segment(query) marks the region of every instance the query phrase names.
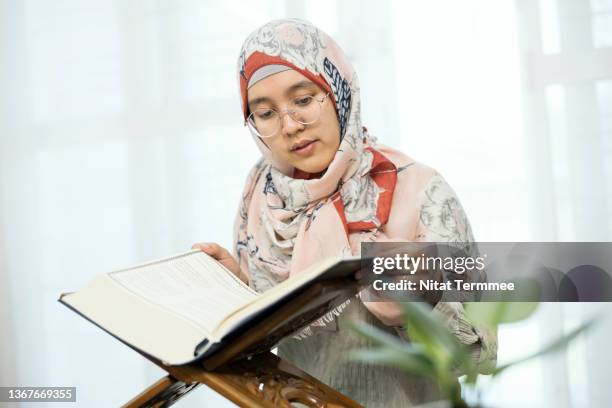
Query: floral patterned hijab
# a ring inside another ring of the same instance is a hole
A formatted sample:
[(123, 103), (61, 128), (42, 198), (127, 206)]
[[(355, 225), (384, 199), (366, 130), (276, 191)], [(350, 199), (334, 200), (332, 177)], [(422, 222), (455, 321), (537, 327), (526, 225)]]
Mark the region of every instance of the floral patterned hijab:
[(284, 65), (299, 72), (332, 96), (340, 127), (341, 143), (332, 161), (322, 176), (318, 178), (306, 176), (274, 158), (268, 148), (257, 136), (253, 137), (264, 156), (249, 173), (235, 226), (235, 251), (242, 269), (249, 273), (252, 288), (261, 292), (303, 270), (314, 262), (329, 256), (359, 255), (359, 245), (354, 240), (373, 239), (379, 228), (387, 223), (397, 176), (397, 166), (375, 147), (375, 141), (361, 124), (360, 109), (360, 92), (356, 73), (343, 52), (333, 39), (316, 27), (302, 20), (287, 19), (271, 21), (253, 32), (244, 42), (238, 62), (239, 80), (243, 113), (245, 120), (248, 114), (247, 97), (249, 81), (260, 68), (272, 65)]

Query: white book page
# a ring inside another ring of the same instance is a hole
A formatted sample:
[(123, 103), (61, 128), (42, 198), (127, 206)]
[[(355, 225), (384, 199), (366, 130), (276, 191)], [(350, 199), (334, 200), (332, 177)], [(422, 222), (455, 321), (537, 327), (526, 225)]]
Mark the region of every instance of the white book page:
[(223, 267), (209, 256), (200, 251), (193, 251), (168, 259), (143, 265), (125, 270), (111, 272), (108, 276), (120, 286), (150, 303), (162, 308), (190, 321), (210, 334), (217, 325), (228, 315), (237, 309), (243, 307), (259, 295), (247, 286), (234, 275)]
[(262, 310), (276, 302), (289, 293), (305, 285), (309, 282), (315, 279), (328, 269), (339, 262), (341, 258), (326, 258), (313, 265), (299, 274), (295, 275), (271, 288), (248, 304), (243, 305), (240, 309), (236, 309), (221, 322), (219, 326), (215, 328), (213, 335), (218, 338), (222, 338), (227, 333), (235, 328), (257, 311)]
[(127, 343), (169, 364), (183, 364), (193, 359), (196, 346), (203, 340), (208, 337), (208, 333), (196, 325), (133, 295), (115, 282), (106, 273), (97, 276), (88, 286), (78, 292), (66, 294), (61, 298), (63, 302), (71, 306), (95, 323)]

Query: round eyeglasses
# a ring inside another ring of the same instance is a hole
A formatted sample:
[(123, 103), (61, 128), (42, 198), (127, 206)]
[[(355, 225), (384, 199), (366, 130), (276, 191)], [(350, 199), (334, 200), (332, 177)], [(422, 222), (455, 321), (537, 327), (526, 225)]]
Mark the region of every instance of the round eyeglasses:
[(274, 136), (280, 131), (282, 124), (282, 117), (286, 112), (294, 121), (303, 125), (308, 125), (317, 121), (320, 117), (323, 103), (330, 93), (327, 93), (319, 99), (310, 95), (299, 96), (293, 99), (288, 105), (288, 109), (280, 112), (271, 108), (259, 108), (252, 111), (245, 122), (245, 126), (248, 126), (250, 130), (260, 137), (267, 138)]

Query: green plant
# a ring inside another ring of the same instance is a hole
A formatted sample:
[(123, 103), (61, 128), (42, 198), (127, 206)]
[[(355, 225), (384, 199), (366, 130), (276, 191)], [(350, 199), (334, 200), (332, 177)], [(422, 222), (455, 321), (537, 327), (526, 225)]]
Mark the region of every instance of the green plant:
[[(466, 376), (464, 383), (470, 387), (475, 387), (479, 374), (479, 369), (471, 358), (466, 346), (460, 343), (443, 322), (431, 312), (431, 308), (419, 302), (401, 302), (405, 317), (405, 330), (411, 341), (407, 342), (365, 323), (351, 323), (351, 328), (358, 334), (370, 340), (375, 348), (351, 350), (348, 355), (348, 359), (396, 367), (412, 374), (429, 377), (437, 382), (442, 392), (453, 407), (469, 407), (461, 393), (461, 389), (455, 373), (458, 371)], [(487, 303), (465, 303), (466, 314), (473, 323), (495, 328), (500, 324), (519, 321), (528, 317), (534, 312), (539, 304), (532, 302), (491, 302)], [(573, 340), (593, 324), (595, 320), (590, 320), (552, 342), (540, 350), (525, 356), (515, 361), (492, 368), (490, 375), (495, 376), (515, 365), (564, 348)]]

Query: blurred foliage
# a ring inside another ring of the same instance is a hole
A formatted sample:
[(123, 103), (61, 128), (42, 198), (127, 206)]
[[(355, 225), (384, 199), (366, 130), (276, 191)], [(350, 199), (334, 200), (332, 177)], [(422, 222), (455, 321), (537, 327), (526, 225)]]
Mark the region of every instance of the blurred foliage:
[[(449, 403), (453, 407), (470, 407), (462, 397), (461, 387), (457, 379), (458, 375), (465, 374), (465, 385), (475, 388), (478, 377), (483, 370), (472, 358), (467, 346), (462, 344), (440, 318), (433, 313), (431, 307), (419, 302), (401, 302), (405, 318), (405, 332), (410, 341), (408, 342), (363, 322), (351, 323), (351, 328), (359, 335), (370, 340), (375, 347), (348, 351), (348, 356), (351, 360), (396, 367), (410, 374), (427, 377), (436, 381)], [(538, 302), (484, 302), (480, 303), (464, 303), (466, 316), (475, 326), (496, 330), (499, 324), (518, 322), (531, 316), (538, 306)], [(550, 343), (541, 349), (516, 360), (493, 368), (488, 372), (495, 376), (513, 366), (543, 355), (561, 350), (593, 324), (595, 320), (590, 320)]]

